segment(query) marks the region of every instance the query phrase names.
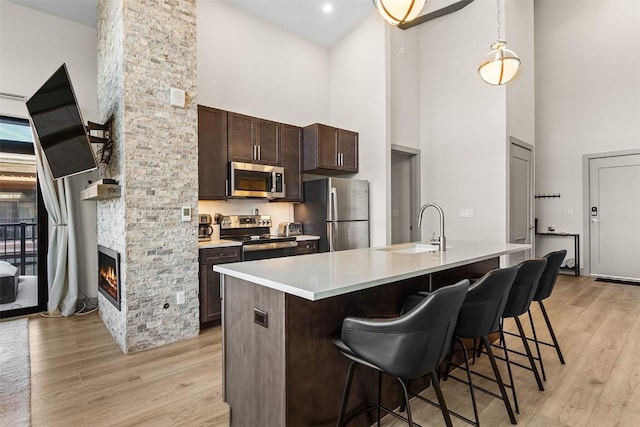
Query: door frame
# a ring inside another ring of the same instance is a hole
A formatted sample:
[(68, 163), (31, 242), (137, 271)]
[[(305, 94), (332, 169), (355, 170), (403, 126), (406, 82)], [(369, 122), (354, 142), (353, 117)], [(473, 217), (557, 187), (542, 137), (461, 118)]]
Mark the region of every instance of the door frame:
[[(411, 180), (410, 196), (411, 204), (413, 205), (410, 211), (410, 223), (412, 224), (410, 234), (410, 240), (414, 242), (421, 240), (421, 233), (417, 226), (417, 215), (420, 204), (420, 200), (421, 190), (420, 185), (421, 181), (420, 178), (421, 150), (414, 148), (395, 144), (391, 144), (391, 153), (394, 152), (409, 156), (410, 166), (410, 182)], [(388, 219), (389, 229), (391, 229), (392, 216), (389, 214)]]
[[(507, 142), (506, 177), (506, 200), (506, 236), (507, 242), (511, 242), (511, 220), (510, 222), (511, 208), (510, 204), (511, 202), (510, 194), (511, 180), (511, 149), (512, 145), (517, 145), (531, 152), (531, 163), (530, 167), (531, 171), (531, 180), (529, 189), (531, 196), (531, 202), (529, 210), (529, 214), (533, 222), (535, 222), (535, 200), (534, 196), (535, 192), (535, 146), (510, 135)], [(529, 259), (535, 256), (535, 229), (529, 228), (531, 249), (525, 253), (525, 258)]]
[(591, 275), (590, 253), (591, 255), (590, 245), (591, 240), (590, 231), (590, 160), (595, 159), (613, 157), (617, 157), (640, 154), (640, 149), (623, 150), (586, 154), (582, 155), (583, 183), (583, 231), (582, 246), (583, 262), (581, 263), (582, 269), (582, 275), (589, 276)]

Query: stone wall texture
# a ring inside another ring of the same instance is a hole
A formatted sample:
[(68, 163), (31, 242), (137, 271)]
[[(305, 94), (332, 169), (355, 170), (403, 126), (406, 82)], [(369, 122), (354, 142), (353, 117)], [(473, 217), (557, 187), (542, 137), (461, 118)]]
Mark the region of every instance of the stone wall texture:
[[(123, 351), (133, 352), (195, 336), (199, 331), (198, 268), (197, 226), (195, 222), (198, 196), (197, 129), (197, 111), (195, 101), (197, 86), (196, 63), (196, 25), (194, 0), (99, 0), (98, 47), (98, 94), (100, 115), (114, 116), (117, 153), (111, 165), (103, 170), (105, 176), (119, 179), (122, 189), (122, 198), (98, 203), (98, 242), (121, 252), (122, 310), (118, 312), (104, 299), (100, 300), (101, 316)], [(187, 105), (184, 109), (168, 105), (170, 87), (182, 89), (187, 93)], [(190, 222), (181, 222), (180, 213), (183, 206), (191, 207), (194, 213)], [(177, 291), (185, 291), (186, 304), (176, 305)]]

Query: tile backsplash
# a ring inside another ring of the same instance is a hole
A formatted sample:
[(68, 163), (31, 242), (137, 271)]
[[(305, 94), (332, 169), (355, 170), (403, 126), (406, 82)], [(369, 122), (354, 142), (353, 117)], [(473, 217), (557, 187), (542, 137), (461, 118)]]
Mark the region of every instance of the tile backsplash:
[(258, 209), (260, 215), (270, 215), (272, 221), (271, 234), (277, 234), (279, 223), (293, 221), (293, 204), (284, 202), (272, 203), (258, 199), (232, 199), (225, 201), (212, 201), (200, 200), (198, 203), (198, 213), (214, 215), (216, 213), (220, 213), (224, 215), (249, 215), (254, 213), (254, 209)]

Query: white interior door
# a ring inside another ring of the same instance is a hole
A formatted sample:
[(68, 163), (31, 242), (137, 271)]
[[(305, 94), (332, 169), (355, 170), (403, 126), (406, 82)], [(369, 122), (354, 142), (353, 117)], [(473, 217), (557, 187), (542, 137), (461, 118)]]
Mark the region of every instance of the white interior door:
[[(509, 224), (510, 230), (510, 243), (529, 244), (533, 241), (533, 221), (532, 217), (533, 203), (533, 187), (532, 154), (531, 150), (512, 142), (510, 153), (510, 196), (509, 200), (510, 212)], [(529, 257), (528, 253), (521, 252), (510, 256), (510, 264), (515, 264)]]
[(592, 276), (617, 278), (622, 279), (640, 280), (640, 154), (623, 156), (590, 159), (589, 165), (590, 235), (590, 264)]

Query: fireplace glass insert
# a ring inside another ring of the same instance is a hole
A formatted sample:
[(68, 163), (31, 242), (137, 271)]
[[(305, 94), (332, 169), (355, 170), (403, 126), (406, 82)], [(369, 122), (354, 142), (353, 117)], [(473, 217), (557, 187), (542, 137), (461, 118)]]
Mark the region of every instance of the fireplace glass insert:
[(98, 284), (99, 292), (119, 310), (121, 301), (120, 294), (120, 253), (100, 245), (98, 245)]

